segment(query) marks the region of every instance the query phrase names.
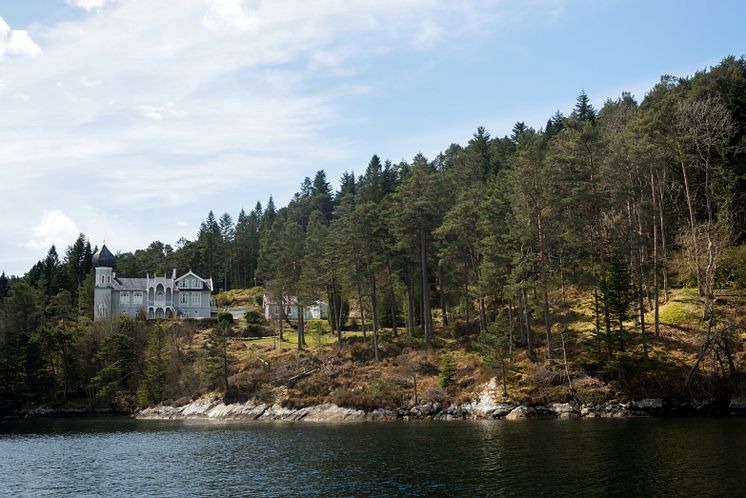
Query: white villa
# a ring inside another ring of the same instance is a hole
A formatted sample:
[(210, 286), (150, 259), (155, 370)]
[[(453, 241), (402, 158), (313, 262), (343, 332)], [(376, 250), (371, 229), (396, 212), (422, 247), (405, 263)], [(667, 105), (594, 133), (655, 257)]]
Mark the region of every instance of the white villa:
[(148, 319), (165, 318), (209, 318), (211, 314), (213, 284), (212, 279), (204, 279), (190, 271), (177, 278), (175, 268), (170, 276), (151, 276), (147, 273), (145, 278), (128, 278), (118, 277), (115, 272), (116, 258), (104, 245), (93, 257), (92, 261), (95, 271), (94, 310), (94, 320), (98, 321), (108, 319), (116, 315), (122, 314), (134, 317), (142, 311)]
[[(284, 315), (288, 320), (297, 321), (299, 317), (299, 309), (297, 297), (291, 296), (286, 296), (282, 299), (283, 303), (282, 307), (272, 298), (265, 294), (263, 297), (263, 306), (265, 319), (270, 320), (279, 318), (282, 309)], [(328, 304), (321, 301), (317, 301), (305, 307), (303, 315), (304, 320), (319, 319), (328, 319)]]

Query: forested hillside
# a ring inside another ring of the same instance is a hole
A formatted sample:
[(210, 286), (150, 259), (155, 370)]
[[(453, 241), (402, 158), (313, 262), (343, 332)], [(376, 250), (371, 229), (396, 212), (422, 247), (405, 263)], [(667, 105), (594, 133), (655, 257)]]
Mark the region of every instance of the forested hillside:
[[(155, 241), (147, 249), (118, 255), (117, 273), (124, 276), (191, 270), (214, 279), (219, 290), (263, 286), (271, 296), (296, 295), (302, 307), (320, 299), (330, 303), (330, 326), (341, 354), (345, 354), (347, 329), (359, 328), (369, 354), (357, 358), (374, 363), (385, 358), (404, 336), (415, 349), (477, 353), (483, 368), (515, 383), (537, 363), (565, 374), (572, 391), (572, 371), (630, 385), (634, 375), (653, 384), (657, 372), (680, 379), (675, 396), (689, 389), (702, 397), (736, 389), (744, 368), (740, 291), (746, 282), (746, 59), (728, 57), (719, 65), (685, 78), (666, 76), (639, 102), (626, 92), (595, 109), (582, 91), (573, 110), (554, 112), (541, 130), (517, 122), (510, 136), (493, 137), (480, 126), (466, 145), (452, 144), (433, 159), (420, 155), (396, 164), (374, 155), (366, 167), (343, 174), (335, 190), (323, 170), (305, 179), (288, 206), (277, 208), (272, 199), (236, 216), (208, 214), (194, 240), (182, 239), (173, 247)], [(159, 375), (145, 344), (164, 340), (161, 327), (128, 322), (102, 327), (91, 324), (91, 245), (82, 235), (60, 258), (55, 248), (22, 278), (0, 277), (0, 395), (13, 403), (83, 398), (106, 404), (127, 393), (132, 397)], [(682, 288), (698, 319), (684, 324), (660, 312)], [(225, 386), (198, 380), (198, 375), (181, 386), (179, 396)], [(178, 348), (181, 364), (192, 362), (199, 351)], [(297, 349), (305, 349), (304, 323), (297, 324)], [(676, 330), (689, 332), (680, 344), (670, 339)], [(163, 400), (162, 395), (139, 397), (145, 403)], [(211, 335), (208, 346), (221, 339)]]

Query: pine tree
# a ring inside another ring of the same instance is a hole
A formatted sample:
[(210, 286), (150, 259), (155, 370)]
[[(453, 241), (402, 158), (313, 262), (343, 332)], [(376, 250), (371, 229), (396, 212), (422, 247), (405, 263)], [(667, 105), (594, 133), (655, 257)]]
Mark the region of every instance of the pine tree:
[(524, 132), (528, 130), (527, 126), (524, 121), (516, 122), (512, 129), (511, 139), (513, 143), (517, 144)]
[(167, 386), (168, 364), (165, 333), (161, 325), (156, 322), (151, 331), (145, 363), (145, 368), (143, 377), (138, 392), (139, 405), (144, 406), (161, 403), (165, 398)]
[(441, 359), (439, 370), (439, 385), (445, 389), (451, 388), (455, 384), (456, 366), (453, 357), (450, 353), (444, 353)]
[(579, 121), (588, 121), (595, 124), (596, 116), (596, 112), (590, 102), (590, 99), (583, 89), (579, 95), (573, 113), (573, 118)]
[(225, 395), (229, 392), (229, 370), (232, 360), (229, 350), (229, 339), (231, 332), (231, 325), (225, 322), (219, 322), (208, 334), (206, 345), (206, 352), (204, 376), (205, 381), (210, 388), (217, 389), (222, 389)]

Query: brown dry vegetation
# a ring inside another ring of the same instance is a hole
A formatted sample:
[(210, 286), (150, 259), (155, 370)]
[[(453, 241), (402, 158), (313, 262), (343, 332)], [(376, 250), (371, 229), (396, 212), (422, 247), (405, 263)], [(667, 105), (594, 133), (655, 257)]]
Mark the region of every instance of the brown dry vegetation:
[[(389, 329), (381, 333), (381, 362), (374, 362), (370, 338), (345, 332), (345, 345), (339, 352), (335, 338), (326, 332), (318, 342), (307, 336), (308, 345), (300, 354), (296, 350), (296, 336), (293, 330), (286, 330), (287, 341), (277, 346), (275, 339), (245, 340), (238, 337), (244, 324), (239, 321), (233, 326), (237, 337), (231, 341), (231, 391), (227, 397), (231, 400), (257, 399), (263, 402), (298, 407), (327, 403), (362, 409), (409, 407), (422, 402), (460, 403), (477, 398), (483, 385), (492, 377), (500, 377), (500, 372), (485, 365), (480, 355), (470, 348), (476, 335), (456, 336), (451, 328), (437, 327), (435, 345), (432, 350), (424, 349), (421, 337), (394, 336)], [(673, 291), (668, 302), (661, 306), (661, 341), (654, 341), (652, 327), (648, 324), (649, 360), (643, 361), (639, 328), (630, 323), (626, 350), (609, 356), (595, 338), (592, 300), (586, 295), (567, 295), (571, 304), (567, 316), (557, 316), (555, 331), (555, 360), (550, 364), (545, 361), (544, 343), (538, 344), (533, 361), (518, 344), (507, 366), (507, 388), (510, 400), (530, 404), (541, 404), (554, 401), (598, 402), (656, 397), (675, 398), (716, 396), (716, 373), (721, 367), (715, 354), (707, 357), (695, 382), (687, 388), (685, 381), (706, 337), (706, 330), (700, 317), (701, 305), (695, 291), (684, 289)], [(738, 322), (746, 309), (746, 294), (735, 291), (720, 291), (717, 301), (721, 323), (733, 324), (731, 336), (735, 363), (739, 373), (746, 367), (743, 328)], [(195, 331), (183, 325), (173, 325), (177, 332), (181, 358), (192, 363), (194, 374), (181, 380), (183, 387), (191, 386), (193, 396), (201, 393), (198, 383), (209, 328)], [(442, 387), (438, 378), (445, 353), (453, 358), (455, 366), (454, 384)], [(562, 358), (560, 328), (563, 332), (568, 360), (566, 370)], [(733, 385), (731, 390), (740, 391), (741, 385)]]

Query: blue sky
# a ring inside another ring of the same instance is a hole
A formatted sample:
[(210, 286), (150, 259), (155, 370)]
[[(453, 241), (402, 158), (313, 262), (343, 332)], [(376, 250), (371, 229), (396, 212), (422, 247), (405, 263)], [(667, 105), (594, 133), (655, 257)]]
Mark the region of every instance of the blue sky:
[(686, 75), (718, 63), (724, 56), (746, 54), (746, 3), (741, 1), (497, 0), (451, 2), (430, 0), (71, 0), (0, 0), (0, 222), (0, 271), (20, 275), (43, 256), (51, 243), (66, 247), (81, 230), (99, 245), (104, 238), (113, 250), (134, 250), (156, 239), (172, 244), (182, 236), (192, 238), (208, 210), (236, 214), (273, 195), (280, 206), (294, 194), (303, 178), (323, 168), (334, 185), (344, 170), (361, 171), (373, 153), (396, 162), (422, 152), (430, 158), (453, 142), (465, 143), (480, 124), (494, 135), (505, 135), (518, 119), (539, 128), (557, 108), (567, 113), (583, 88), (597, 105), (627, 89), (640, 99), (662, 74)]

